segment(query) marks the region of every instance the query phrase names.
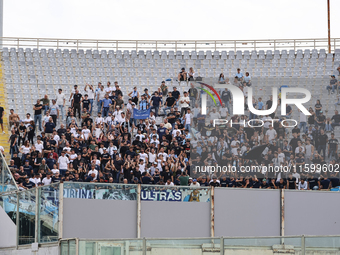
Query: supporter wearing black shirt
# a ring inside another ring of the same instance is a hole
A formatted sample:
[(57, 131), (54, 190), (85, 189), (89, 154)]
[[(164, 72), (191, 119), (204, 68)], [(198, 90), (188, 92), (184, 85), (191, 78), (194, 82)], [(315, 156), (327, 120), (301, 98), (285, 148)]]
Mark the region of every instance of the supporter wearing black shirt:
[(266, 179), (263, 179), (260, 186), (261, 189), (269, 189), (270, 188), (269, 184), (268, 184)]
[(336, 156), (334, 157), (338, 156), (336, 155), (338, 148), (338, 139), (334, 138), (334, 133), (331, 133), (331, 139), (329, 139), (328, 144), (328, 156), (330, 159), (330, 156)]
[(226, 176), (222, 176), (222, 177), (220, 181), (220, 186), (223, 187), (227, 187), (229, 181)]
[[(330, 178), (331, 186), (333, 188), (334, 188), (338, 186), (340, 186), (340, 183), (339, 176), (336, 176), (339, 174), (334, 173), (330, 175), (332, 176)], [(335, 167), (334, 168), (335, 170)]]
[(172, 108), (175, 104), (176, 103), (176, 99), (173, 97), (171, 93), (169, 93), (169, 95), (167, 99), (166, 98), (165, 106), (168, 107)]
[(255, 178), (254, 182), (252, 184), (251, 188), (260, 188), (261, 186), (261, 184), (257, 178)]
[(101, 156), (101, 163), (103, 167), (104, 168), (107, 163), (108, 162), (109, 162), (111, 158), (109, 153), (108, 153), (106, 148), (105, 147), (104, 152)]
[(325, 160), (326, 149), (326, 145), (328, 141), (328, 137), (327, 134), (325, 134), (323, 129), (320, 130), (320, 135), (318, 137), (318, 153), (320, 154), (322, 150), (323, 152), (323, 157)]
[(90, 99), (89, 101), (88, 96), (89, 95), (85, 94), (85, 98), (82, 100), (83, 108), (83, 109), (87, 109), (87, 111), (89, 111)]
[(293, 133), (293, 137), (290, 142), (289, 145), (292, 146), (292, 150), (294, 154), (296, 148), (298, 145), (298, 141), (301, 141), (301, 139), (297, 137), (297, 134), (295, 133)]
[[(231, 187), (236, 187), (236, 183), (234, 177), (231, 177), (228, 181), (227, 187), (233, 188)], [(242, 183), (241, 184), (242, 186)]]
[(35, 185), (33, 182), (30, 182), (28, 177), (26, 177), (24, 182), (22, 183), (23, 187), (27, 188), (25, 189), (30, 189), (36, 186)]
[(134, 151), (133, 147), (130, 147), (128, 151), (125, 152), (126, 157), (127, 156), (130, 155), (131, 159), (134, 159), (137, 155), (138, 154)]
[(140, 123), (136, 125), (137, 129), (141, 131), (141, 133), (145, 133), (146, 131), (146, 126), (141, 120)]
[(172, 93), (172, 95), (177, 102), (180, 97), (180, 93), (177, 89), (177, 87), (172, 88), (174, 89)]
[(209, 184), (209, 186), (215, 187), (219, 187), (220, 185), (220, 183), (218, 182), (216, 177), (211, 178), (213, 179)]
[(340, 115), (336, 109), (335, 111), (335, 115), (333, 115), (331, 119), (333, 122), (333, 123), (331, 124), (333, 128), (333, 130), (335, 126), (340, 126)]
[(292, 176), (292, 173), (289, 173), (289, 176), (287, 180), (287, 189), (296, 189), (296, 178)]
[(77, 89), (74, 95), (73, 94), (73, 99), (72, 104), (74, 112), (74, 116), (76, 119), (77, 115), (77, 111), (78, 113), (78, 118), (81, 118), (81, 108), (80, 104), (82, 99), (82, 93), (81, 95)]
[(143, 175), (142, 180), (142, 184), (150, 184), (152, 183), (152, 179), (147, 172), (143, 172), (142, 177)]
[(18, 153), (14, 153), (12, 158), (11, 159), (13, 160), (15, 165), (16, 165), (19, 169), (22, 164), (21, 162), (22, 162), (20, 158), (19, 156), (18, 158)]
[(61, 124), (61, 126), (57, 131), (59, 137), (61, 138), (63, 133), (64, 135), (66, 133), (66, 129), (65, 129), (63, 124)]
[(141, 177), (142, 175), (140, 171), (138, 165), (135, 169), (134, 171), (133, 169), (133, 174), (134, 178), (137, 178), (139, 182), (141, 179)]
[(173, 180), (172, 176), (172, 171), (169, 170), (169, 168), (166, 168), (166, 170), (161, 172), (161, 176), (162, 176), (164, 182), (166, 183), (169, 178), (172, 182)]
[(326, 190), (324, 189), (329, 189), (330, 183), (330, 179), (329, 179), (325, 176), (323, 177), (321, 177), (320, 180), (320, 189)]
[(282, 177), (279, 182), (276, 182), (276, 187), (279, 189), (285, 189), (286, 187), (286, 183), (287, 183)]
[(169, 123), (173, 126), (174, 126), (174, 124), (176, 121), (176, 116), (173, 110), (173, 109), (172, 107), (170, 113), (167, 114), (167, 118)]
[[(270, 96), (270, 98), (266, 103), (266, 108), (267, 110), (271, 109), (273, 103), (272, 98), (272, 96)], [(275, 115), (275, 110), (273, 113), (269, 115), (273, 120)]]
[(318, 178), (316, 178), (310, 173), (309, 172), (307, 181), (308, 183), (308, 189), (313, 190), (318, 190), (319, 188), (319, 183)]
[(42, 113), (42, 106), (43, 106), (40, 102), (39, 100), (39, 103), (38, 103), (34, 105), (36, 109), (35, 111), (34, 109), (34, 115), (41, 115)]

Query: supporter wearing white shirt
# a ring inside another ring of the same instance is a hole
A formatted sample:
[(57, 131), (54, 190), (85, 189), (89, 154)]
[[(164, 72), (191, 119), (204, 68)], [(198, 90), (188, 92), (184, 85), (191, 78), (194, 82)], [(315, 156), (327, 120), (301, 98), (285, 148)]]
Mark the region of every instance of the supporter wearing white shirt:
[(209, 112), (210, 120), (219, 119), (221, 119), (221, 117), (220, 113), (216, 111), (216, 108), (213, 108), (213, 110)]
[(278, 150), (278, 154), (279, 162), (282, 163), (284, 162), (285, 154), (281, 151), (280, 147)]
[(223, 118), (227, 117), (228, 109), (225, 105), (225, 103), (223, 103), (222, 106), (219, 111), (220, 111), (221, 118)]
[(110, 93), (114, 90), (113, 89), (110, 85), (110, 82), (108, 82), (107, 85), (106, 89), (105, 87), (105, 92), (109, 94), (112, 94)]
[(55, 133), (53, 136), (53, 140), (55, 140), (57, 145), (58, 145), (60, 138), (58, 134), (57, 135), (56, 131), (54, 131)]
[(121, 124), (122, 123), (126, 121), (125, 115), (124, 112), (120, 112), (122, 113), (120, 115), (116, 116), (115, 120), (116, 124), (117, 122)]
[[(60, 171), (61, 175), (63, 175), (64, 176), (69, 166), (70, 161), (69, 160), (65, 155), (65, 151), (63, 151), (62, 150), (61, 155), (58, 159), (58, 168)], [(66, 146), (64, 149), (65, 150)]]
[(196, 181), (198, 180), (194, 179), (193, 178), (193, 182), (189, 185), (195, 187), (200, 187), (200, 183)]
[(41, 140), (37, 140), (37, 143), (35, 145), (36, 150), (40, 152), (41, 154), (42, 152), (42, 151), (44, 148), (43, 144)]
[(161, 149), (157, 156), (160, 157), (161, 154), (163, 156), (163, 160), (165, 160), (166, 162), (168, 154), (164, 152), (164, 150), (162, 147)]
[(141, 160), (142, 159), (145, 163), (147, 158), (148, 158), (148, 154), (145, 153), (143, 149), (139, 155)]
[(159, 144), (160, 144), (159, 140), (158, 140), (154, 137), (153, 137), (150, 142), (150, 144), (155, 144), (155, 146), (157, 149)]
[(69, 156), (70, 163), (71, 161), (72, 163), (74, 159), (75, 160), (77, 158), (77, 154), (75, 154), (74, 150), (71, 150), (71, 152)]
[(73, 135), (74, 137), (77, 133), (77, 131), (75, 127), (71, 127), (70, 130), (70, 131)]
[(120, 110), (119, 111), (119, 106), (117, 106), (117, 109), (113, 112), (113, 116), (115, 120), (121, 117), (121, 113), (124, 111)]
[(95, 122), (97, 124), (103, 124), (104, 120), (104, 119), (105, 118), (101, 117), (101, 113), (98, 113), (98, 117), (96, 117)]
[(25, 123), (26, 128), (29, 126), (31, 121), (34, 121), (31, 117), (29, 113), (25, 116), (27, 117), (22, 121)]
[(191, 123), (191, 113), (186, 113), (185, 116), (185, 125), (190, 125)]
[(108, 152), (110, 155), (111, 157), (114, 153), (114, 151), (117, 151), (117, 147), (112, 144), (114, 143), (111, 142), (109, 147), (108, 148)]
[(95, 93), (93, 87), (94, 86), (92, 86), (88, 84), (87, 84), (84, 90), (85, 92), (88, 96), (88, 97), (89, 100), (93, 100), (95, 95)]
[(271, 142), (275, 139), (276, 139), (277, 135), (277, 133), (275, 129), (274, 130), (272, 125), (270, 125), (268, 131), (267, 129), (266, 136), (268, 141)]
[(99, 139), (101, 134), (102, 134), (102, 130), (97, 124), (97, 126), (94, 131), (94, 134), (97, 139)]
[(264, 116), (262, 119), (262, 120), (264, 123), (263, 127), (266, 129), (269, 129), (270, 126), (273, 126), (271, 125), (272, 123), (272, 118), (269, 116)]
[(131, 113), (133, 111), (132, 106), (132, 101), (130, 98), (129, 101), (126, 106), (127, 110), (129, 110)]
[(48, 185), (51, 184), (52, 180), (51, 175), (49, 174), (47, 174), (45, 178), (43, 178), (42, 182), (44, 185)]
[(99, 100), (103, 100), (106, 94), (105, 90), (104, 89), (102, 90), (100, 89), (97, 93), (97, 97), (99, 97)]
[(170, 179), (169, 178), (165, 184), (165, 186), (174, 186), (174, 183), (170, 181), (172, 180)]
[(140, 163), (139, 164), (139, 168), (141, 173), (145, 172), (146, 170), (145, 171), (146, 164), (145, 166), (145, 161), (144, 160)]
[(103, 122), (109, 126), (112, 124), (113, 120), (112, 115), (111, 117), (111, 113), (109, 113), (109, 115), (105, 118)]
[(39, 185), (37, 184), (41, 182), (41, 179), (36, 177), (40, 176), (37, 174), (37, 176), (36, 174), (34, 178), (30, 178), (29, 181), (35, 184), (35, 188), (36, 187)]
[(157, 156), (154, 151), (155, 151), (153, 147), (151, 150), (152, 151), (150, 151), (148, 156), (149, 160), (150, 163), (154, 163), (156, 159)]
[(180, 98), (180, 104), (181, 108), (188, 108), (189, 106), (190, 100), (188, 96), (188, 93), (186, 92), (184, 92), (184, 96)]
[(303, 180), (301, 180), (300, 182), (299, 180), (298, 186), (298, 190), (307, 190), (307, 182)]
[(93, 172), (95, 175), (94, 180), (97, 180), (98, 175), (98, 171), (95, 169), (95, 165), (93, 164), (91, 165), (91, 169), (88, 173), (88, 177), (89, 175), (90, 177)]
[(63, 152), (64, 150), (66, 154), (69, 155), (69, 154), (71, 150), (71, 147), (70, 149), (69, 144), (68, 144), (63, 148)]
[(65, 104), (65, 100), (66, 100), (64, 93), (62, 93), (62, 89), (60, 89), (59, 88), (58, 93), (56, 96), (56, 104), (59, 108), (61, 112), (62, 119), (64, 119), (65, 112), (64, 108)]
[(53, 174), (59, 173), (59, 169), (54, 168), (51, 170)]
[(176, 137), (178, 130), (181, 135), (181, 130), (179, 130), (177, 125), (175, 125), (175, 127), (172, 132), (172, 136), (175, 137), (175, 135)]
[(84, 135), (85, 140), (88, 140), (89, 134), (92, 132), (85, 126), (82, 130), (83, 135)]

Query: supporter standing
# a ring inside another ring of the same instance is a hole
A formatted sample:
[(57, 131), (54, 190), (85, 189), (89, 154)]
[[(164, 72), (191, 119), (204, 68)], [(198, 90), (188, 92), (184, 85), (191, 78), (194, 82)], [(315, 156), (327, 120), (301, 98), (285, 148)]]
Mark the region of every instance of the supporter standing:
[(65, 96), (63, 92), (62, 93), (62, 89), (58, 89), (58, 93), (56, 97), (56, 104), (58, 105), (59, 109), (61, 112), (61, 116), (62, 120), (65, 120), (65, 108), (64, 110), (65, 104)]
[(39, 131), (42, 131), (42, 108), (44, 107), (40, 102), (40, 100), (37, 100), (37, 102), (34, 106), (33, 108), (34, 112), (34, 122), (36, 125), (39, 124)]

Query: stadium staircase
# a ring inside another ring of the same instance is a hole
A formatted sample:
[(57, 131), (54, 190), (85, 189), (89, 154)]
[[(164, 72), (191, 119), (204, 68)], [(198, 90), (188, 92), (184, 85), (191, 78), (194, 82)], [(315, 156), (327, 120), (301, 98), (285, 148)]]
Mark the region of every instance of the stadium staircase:
[(6, 89), (4, 84), (3, 69), (3, 63), (1, 59), (0, 64), (0, 106), (4, 107), (5, 113), (3, 120), (4, 130), (6, 133), (7, 134), (2, 134), (1, 132), (0, 139), (0, 146), (4, 147), (5, 153), (6, 158), (9, 159), (9, 151), (10, 147), (8, 143), (9, 134), (8, 129), (9, 129), (8, 126), (9, 125), (8, 120), (8, 115), (9, 111), (7, 101), (7, 94)]

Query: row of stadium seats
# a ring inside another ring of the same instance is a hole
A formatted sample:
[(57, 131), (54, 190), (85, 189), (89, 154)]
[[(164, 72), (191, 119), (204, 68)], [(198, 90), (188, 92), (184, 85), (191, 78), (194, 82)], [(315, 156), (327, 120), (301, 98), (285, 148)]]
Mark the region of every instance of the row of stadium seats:
[[(3, 48), (3, 56), (5, 57), (18, 55), (20, 57), (25, 55), (29, 57), (48, 57), (55, 58), (53, 57), (76, 58), (115, 58), (122, 59), (120, 58), (163, 59), (231, 59), (269, 59), (292, 58), (331, 58), (335, 56), (332, 54), (326, 54), (325, 48), (319, 51), (316, 49), (311, 50), (307, 49), (303, 51), (301, 50), (293, 51), (295, 50), (282, 50), (281, 52), (278, 50), (267, 50), (266, 52), (263, 50), (256, 51), (256, 50), (251, 51), (247, 50), (243, 51), (239, 50), (235, 52), (234, 50), (226, 51), (215, 51), (213, 52), (209, 50), (205, 51), (176, 51), (163, 51), (159, 52), (158, 50), (152, 51), (148, 49), (145, 53), (143, 49), (138, 51), (134, 50), (129, 51), (127, 50), (122, 51), (120, 50), (115, 51), (113, 50), (105, 51), (107, 50), (87, 50), (84, 53), (84, 50), (66, 49), (63, 50), (59, 49), (37, 49), (25, 48), (27, 49), (19, 48), (17, 51), (16, 48)], [(335, 49), (335, 55), (340, 54), (340, 49)]]

